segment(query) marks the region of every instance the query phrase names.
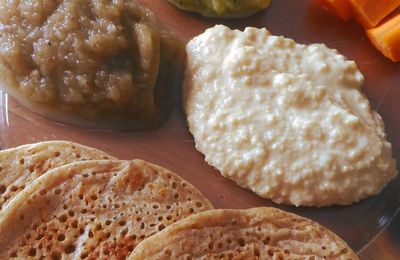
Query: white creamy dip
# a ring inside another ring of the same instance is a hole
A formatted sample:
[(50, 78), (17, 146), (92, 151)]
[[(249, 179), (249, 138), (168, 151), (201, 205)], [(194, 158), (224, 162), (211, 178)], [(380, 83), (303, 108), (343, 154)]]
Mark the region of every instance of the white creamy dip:
[(391, 145), (385, 139), (384, 127), (380, 116), (371, 109), (368, 101), (360, 91), (364, 79), (353, 61), (348, 61), (344, 56), (322, 44), (302, 45), (283, 37), (273, 36), (265, 29), (248, 28), (243, 32), (218, 25), (190, 41), (187, 47), (188, 62), (184, 87), (184, 105), (190, 130), (195, 139), (197, 149), (205, 155), (206, 161), (227, 177), (262, 196), (279, 203), (309, 206), (326, 206), (334, 204), (349, 204), (378, 193), (397, 173), (394, 160), (391, 155)]

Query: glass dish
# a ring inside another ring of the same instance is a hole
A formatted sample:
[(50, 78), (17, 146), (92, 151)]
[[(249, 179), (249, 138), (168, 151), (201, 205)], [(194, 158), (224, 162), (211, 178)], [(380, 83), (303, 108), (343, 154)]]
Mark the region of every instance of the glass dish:
[[(2, 149), (33, 142), (48, 140), (70, 140), (101, 149), (122, 159), (140, 158), (160, 165), (170, 169), (191, 182), (205, 194), (217, 208), (246, 208), (258, 206), (275, 206), (315, 220), (337, 233), (357, 252), (361, 250), (389, 224), (400, 207), (400, 177), (397, 178), (387, 186), (381, 194), (353, 205), (344, 207), (312, 208), (281, 206), (259, 197), (224, 178), (214, 169), (205, 163), (203, 156), (195, 150), (193, 138), (188, 131), (182, 111), (177, 107), (167, 123), (160, 129), (148, 132), (137, 133), (100, 131), (77, 128), (60, 124), (37, 115), (25, 109), (3, 92), (0, 92), (0, 144)], [(283, 35), (304, 43), (322, 42), (330, 47), (335, 48), (351, 59), (355, 60), (366, 78), (364, 92), (371, 102), (372, 106), (380, 113), (384, 120), (388, 137), (393, 145), (394, 156), (400, 163), (400, 89), (398, 85), (400, 81), (400, 64), (395, 64), (386, 59), (371, 46), (362, 28), (353, 22), (344, 22), (332, 16), (309, 1), (275, 0), (268, 10), (246, 19), (232, 20), (211, 20), (176, 9), (165, 1), (143, 1), (142, 2), (155, 11), (164, 26), (177, 32), (183, 39), (187, 40), (217, 23), (223, 23), (233, 28), (243, 28), (247, 26), (266, 27), (274, 34)]]

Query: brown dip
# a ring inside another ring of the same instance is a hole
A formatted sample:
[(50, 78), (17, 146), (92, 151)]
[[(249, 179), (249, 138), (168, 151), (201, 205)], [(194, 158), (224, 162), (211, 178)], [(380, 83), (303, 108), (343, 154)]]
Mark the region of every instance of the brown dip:
[(172, 109), (174, 103), (176, 80), (174, 76), (182, 56), (179, 41), (172, 35), (161, 32), (153, 12), (131, 0), (117, 0), (113, 1), (97, 0), (58, 0), (30, 1), (0, 0), (0, 85), (21, 103), (36, 112), (66, 123), (89, 127), (129, 130), (143, 130), (156, 127), (162, 124)]

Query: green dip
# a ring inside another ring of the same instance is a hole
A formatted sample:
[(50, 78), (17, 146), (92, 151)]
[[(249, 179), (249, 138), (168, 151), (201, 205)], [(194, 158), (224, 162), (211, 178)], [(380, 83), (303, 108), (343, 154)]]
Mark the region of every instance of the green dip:
[(233, 18), (239, 18), (246, 17), (266, 8), (269, 6), (272, 0), (168, 0), (169, 2), (182, 9), (196, 12), (206, 17)]

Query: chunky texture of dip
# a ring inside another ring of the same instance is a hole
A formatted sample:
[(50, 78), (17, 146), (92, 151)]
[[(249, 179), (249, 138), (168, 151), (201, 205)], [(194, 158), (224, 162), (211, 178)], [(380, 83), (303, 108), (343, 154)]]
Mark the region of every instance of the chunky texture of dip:
[(380, 116), (371, 109), (368, 101), (360, 91), (364, 78), (353, 62), (323, 44), (302, 45), (283, 37), (273, 36), (265, 29), (248, 28), (242, 32), (219, 25), (194, 38), (187, 46), (188, 63), (184, 87), (184, 106), (191, 132), (195, 139), (197, 149), (204, 154), (207, 162), (219, 170), (222, 174), (263, 197), (269, 198), (278, 203), (311, 206), (326, 206), (334, 204), (350, 204), (380, 192), (385, 185), (397, 175), (395, 162), (391, 155), (391, 145), (385, 139), (384, 127)]
[(238, 18), (245, 17), (255, 13), (266, 8), (271, 4), (271, 0), (167, 0), (171, 3), (182, 9), (196, 12), (206, 17)]
[(0, 0), (0, 75), (1, 85), (22, 103), (35, 111), (68, 123), (109, 128), (136, 129), (144, 129), (154, 127), (160, 124), (171, 109), (173, 100), (167, 92), (172, 91), (173, 73), (171, 63), (173, 59), (178, 61), (180, 56), (176, 41), (172, 36), (163, 34), (160, 30), (155, 17), (151, 11), (130, 0), (107, 1), (85, 0), (60, 0), (28, 1)]

